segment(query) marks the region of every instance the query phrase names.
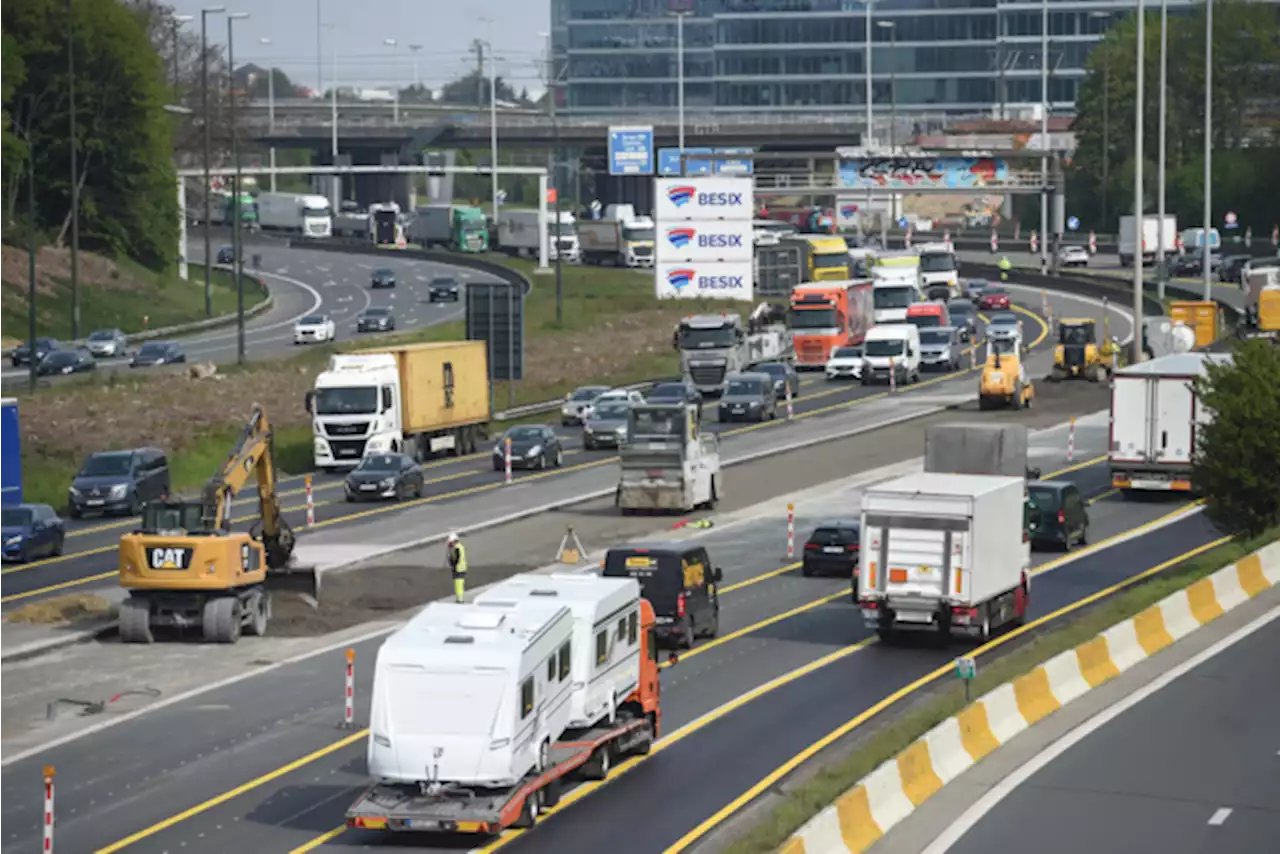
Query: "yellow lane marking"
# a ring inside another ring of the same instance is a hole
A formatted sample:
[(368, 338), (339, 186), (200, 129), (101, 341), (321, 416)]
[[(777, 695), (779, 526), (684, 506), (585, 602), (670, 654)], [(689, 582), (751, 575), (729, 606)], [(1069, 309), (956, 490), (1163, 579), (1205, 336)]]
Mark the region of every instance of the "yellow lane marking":
[(1103, 540), (1037, 565), (1030, 570), (1032, 575), (1048, 571), (1077, 558), (1103, 550), (1122, 537), (1129, 538), (1136, 534), (1140, 535), (1162, 524), (1166, 523), (1171, 519), (1185, 513), (1190, 509), (1203, 504), (1203, 500), (1199, 500), (1180, 505), (1175, 509), (1157, 518)]

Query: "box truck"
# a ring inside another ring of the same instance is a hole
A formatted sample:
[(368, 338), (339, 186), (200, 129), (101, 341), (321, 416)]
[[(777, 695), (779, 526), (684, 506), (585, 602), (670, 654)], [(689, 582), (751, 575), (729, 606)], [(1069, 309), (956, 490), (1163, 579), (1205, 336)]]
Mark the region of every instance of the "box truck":
[(1118, 250), (1120, 265), (1126, 267), (1133, 265), (1135, 257), (1141, 257), (1143, 265), (1153, 263), (1161, 240), (1161, 233), (1163, 229), (1163, 246), (1166, 257), (1176, 254), (1176, 243), (1178, 235), (1176, 215), (1165, 215), (1162, 229), (1160, 216), (1144, 216), (1139, 230), (1136, 219), (1133, 215), (1121, 216), (1119, 223)]
[(597, 220), (583, 220), (577, 223), (583, 263), (614, 266), (637, 267), (653, 267), (655, 255), (655, 224), (651, 218), (638, 216), (632, 205), (610, 205), (605, 209), (604, 218)]
[(1196, 439), (1196, 426), (1210, 420), (1210, 412), (1199, 405), (1193, 382), (1206, 374), (1205, 365), (1231, 363), (1231, 354), (1192, 353), (1171, 354), (1122, 368), (1113, 377), (1111, 402), (1109, 464), (1113, 487), (1127, 495), (1133, 490), (1175, 491), (1188, 492), (1192, 490), (1191, 471)]
[(21, 441), (18, 402), (17, 398), (4, 398), (0, 403), (0, 481), (2, 485), (0, 502), (5, 506), (23, 504)]
[(326, 238), (332, 234), (332, 213), (329, 200), (320, 195), (280, 193), (260, 193), (257, 199), (259, 225), (265, 230), (279, 230), (300, 233), (305, 237)]
[(488, 221), (481, 209), (469, 206), (446, 204), (433, 204), (416, 208), (408, 227), (408, 240), (427, 249), (443, 247), (453, 251), (472, 253), (488, 252), (490, 241)]
[[(389, 638), (380, 650), (376, 662), (367, 765), (374, 781), (346, 812), (347, 827), (369, 830), (496, 834), (509, 827), (531, 828), (543, 810), (557, 805), (567, 775), (603, 781), (617, 760), (648, 753), (661, 730), (660, 692), (653, 607), (641, 599), (637, 609), (628, 604), (614, 620), (595, 615), (602, 604), (596, 592), (580, 595), (579, 618), (555, 596), (543, 600), (532, 590), (529, 597), (495, 605), (433, 603)], [(599, 658), (601, 631), (594, 631), (590, 644), (580, 644), (579, 633), (587, 620), (602, 624), (606, 654), (619, 644), (632, 651), (640, 672), (635, 689), (594, 725), (576, 728), (568, 723), (578, 652)], [(598, 589), (606, 600), (617, 594)]]
[(888, 641), (901, 631), (927, 631), (943, 636), (968, 635), (985, 642), (1001, 624), (1020, 624), (1025, 618), (1030, 595), (1030, 554), (1025, 478), (988, 475), (925, 473), (911, 475), (868, 488), (862, 502), (861, 553), (857, 592), (864, 623)]
[[(539, 210), (503, 208), (500, 213), (497, 225), (498, 248), (505, 253), (525, 257), (538, 258), (542, 243), (539, 239)], [(560, 253), (564, 262), (573, 263), (580, 261), (580, 247), (573, 213), (561, 211), (559, 228), (556, 227), (555, 213), (550, 211), (547, 215), (547, 243), (549, 260), (554, 261)]]
[(306, 396), (307, 411), (313, 416), (314, 464), (321, 470), (355, 466), (369, 453), (403, 452), (420, 460), (445, 450), (457, 455), (474, 453), (486, 434), (489, 417), (489, 389), (486, 344), (482, 341), (422, 343), (332, 356), (326, 369), (317, 376), (314, 387)]

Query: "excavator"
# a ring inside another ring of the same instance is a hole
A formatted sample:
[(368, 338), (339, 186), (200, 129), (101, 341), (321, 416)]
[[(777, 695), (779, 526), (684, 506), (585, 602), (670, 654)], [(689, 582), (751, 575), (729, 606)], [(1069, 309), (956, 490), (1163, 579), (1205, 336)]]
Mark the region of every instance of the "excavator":
[[(272, 591), (299, 593), (314, 606), (319, 600), (319, 578), (314, 568), (291, 566), (296, 536), (283, 517), (276, 488), (272, 430), (265, 411), (255, 403), (246, 427), (228, 457), (205, 485), (199, 501), (163, 500), (145, 505), (139, 528), (121, 537), (119, 552), (119, 581), (129, 595), (121, 606), (118, 624), (123, 643), (153, 643), (155, 627), (200, 628), (207, 642), (235, 643), (243, 632), (263, 636), (271, 616)], [(232, 499), (252, 479), (256, 480), (260, 516), (249, 532), (232, 532)]]
[(1099, 382), (1109, 374), (1112, 357), (1117, 352), (1108, 332), (1100, 346), (1097, 341), (1095, 320), (1091, 318), (1067, 318), (1058, 322), (1058, 343), (1055, 349), (1055, 360), (1049, 379), (1055, 382), (1075, 378), (1087, 379), (1091, 382)]

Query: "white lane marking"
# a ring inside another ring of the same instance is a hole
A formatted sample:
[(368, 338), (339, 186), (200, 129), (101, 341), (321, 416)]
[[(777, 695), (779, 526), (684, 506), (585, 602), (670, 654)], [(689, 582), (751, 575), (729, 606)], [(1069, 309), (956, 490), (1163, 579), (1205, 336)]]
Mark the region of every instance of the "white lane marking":
[(1223, 807), (1215, 811), (1208, 821), (1208, 826), (1219, 826), (1224, 825), (1233, 810), (1230, 808)]
[(1040, 770), (1070, 750), (1094, 732), (1104, 727), (1118, 716), (1183, 676), (1201, 664), (1213, 658), (1280, 617), (1280, 606), (1277, 606), (1131, 694), (1124, 697), (1080, 725), (1039, 753), (997, 784), (972, 805), (925, 848), (922, 854), (945, 854), (1012, 792)]
[[(1131, 313), (1119, 307), (1113, 302), (1108, 302), (1104, 304), (1102, 300), (1061, 291), (1048, 290), (1049, 294), (1056, 298), (1070, 300), (1092, 305), (1100, 308), (1104, 307), (1111, 312), (1124, 318), (1128, 323), (1130, 331), (1126, 337), (1121, 340), (1121, 345), (1130, 343), (1133, 338), (1134, 317)], [(1008, 284), (1007, 287), (1011, 290), (1022, 290), (1034, 294), (1041, 290), (1046, 290), (1024, 285)]]

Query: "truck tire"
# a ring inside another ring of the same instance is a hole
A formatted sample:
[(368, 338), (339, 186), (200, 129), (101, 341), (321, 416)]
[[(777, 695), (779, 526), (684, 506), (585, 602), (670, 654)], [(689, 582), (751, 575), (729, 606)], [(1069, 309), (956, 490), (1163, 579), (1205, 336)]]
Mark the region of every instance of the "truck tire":
[(270, 602), (269, 593), (264, 591), (247, 599), (246, 606), (250, 612), (250, 619), (248, 624), (245, 628), (248, 634), (259, 637), (266, 636), (270, 613)]
[(531, 793), (526, 797), (519, 816), (510, 826), (519, 829), (529, 829), (534, 827), (540, 814), (541, 790)]
[(118, 621), (118, 629), (121, 641), (125, 643), (135, 643), (152, 644), (154, 640), (150, 625), (150, 609), (148, 601), (139, 597), (131, 596), (121, 604)]
[(590, 758), (582, 767), (582, 775), (586, 780), (602, 781), (607, 778), (613, 766), (612, 746), (609, 742), (597, 748)]

